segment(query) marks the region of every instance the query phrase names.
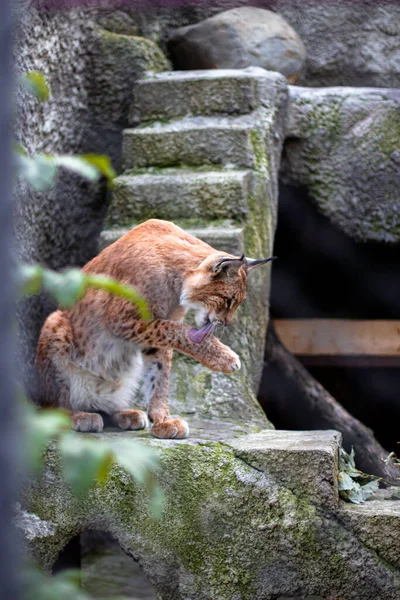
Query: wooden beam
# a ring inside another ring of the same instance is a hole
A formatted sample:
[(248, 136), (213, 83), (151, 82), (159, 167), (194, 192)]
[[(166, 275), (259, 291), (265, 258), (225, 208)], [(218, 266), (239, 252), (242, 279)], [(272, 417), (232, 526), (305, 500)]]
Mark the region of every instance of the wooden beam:
[(330, 364), (354, 366), (400, 366), (400, 321), (394, 320), (369, 320), (321, 319), (275, 319), (274, 323), (275, 329), (283, 344), (294, 354), (303, 360), (304, 364), (315, 365), (323, 365)]

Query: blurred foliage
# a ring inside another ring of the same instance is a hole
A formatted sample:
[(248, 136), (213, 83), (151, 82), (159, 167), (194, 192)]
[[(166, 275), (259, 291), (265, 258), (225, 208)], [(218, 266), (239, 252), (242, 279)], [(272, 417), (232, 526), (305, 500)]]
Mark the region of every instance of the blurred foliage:
[(343, 448), (339, 448), (339, 495), (343, 500), (357, 504), (361, 504), (378, 491), (380, 478), (373, 475), (368, 475), (358, 470), (355, 466), (355, 453), (353, 447), (349, 455)]
[(65, 571), (53, 576), (43, 572), (33, 564), (23, 570), (22, 577), (22, 597), (28, 600), (91, 600), (91, 597), (86, 594), (80, 587), (80, 571), (74, 570)]
[(36, 71), (32, 71), (27, 73), (22, 74), (19, 78), (19, 82), (23, 89), (31, 95), (35, 96), (38, 100), (43, 101), (47, 101), (50, 96), (50, 89), (46, 80), (43, 74)]
[(150, 320), (151, 314), (145, 300), (132, 286), (120, 282), (104, 275), (85, 274), (80, 269), (74, 268), (68, 269), (63, 272), (56, 272), (37, 265), (21, 265), (18, 271), (19, 284), (23, 295), (31, 295), (39, 293), (42, 288), (49, 293), (62, 308), (70, 308), (83, 297), (89, 288), (103, 290), (126, 299), (136, 306), (140, 317), (145, 320)]
[(112, 448), (106, 441), (97, 439), (96, 436), (88, 437), (72, 431), (70, 416), (61, 409), (48, 409), (38, 410), (25, 400), (23, 410), (24, 447), (23, 458), (28, 471), (37, 476), (41, 473), (43, 466), (43, 456), (49, 444), (54, 442), (60, 457), (63, 476), (73, 492), (78, 496), (83, 497), (96, 485), (104, 485), (112, 468), (116, 466), (122, 467), (149, 495), (149, 502), (152, 515), (158, 519), (161, 515), (163, 504), (161, 491), (157, 484), (156, 475), (159, 465), (157, 451), (142, 442), (132, 439), (113, 440)]

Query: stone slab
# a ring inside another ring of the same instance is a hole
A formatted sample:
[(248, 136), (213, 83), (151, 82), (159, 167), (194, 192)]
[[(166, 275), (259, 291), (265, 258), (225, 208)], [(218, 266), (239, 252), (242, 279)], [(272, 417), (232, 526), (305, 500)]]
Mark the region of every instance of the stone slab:
[[(263, 471), (244, 460), (230, 444), (216, 441), (164, 440), (144, 441), (142, 433), (142, 443), (151, 443), (158, 451), (162, 463), (157, 477), (165, 499), (165, 509), (159, 521), (152, 517), (149, 499), (144, 487), (133, 481), (121, 467), (115, 466), (104, 483), (95, 487), (82, 502), (74, 497), (61, 478), (59, 458), (52, 447), (47, 451), (45, 475), (40, 479), (27, 482), (23, 489), (24, 529), (31, 534), (27, 541), (30, 551), (43, 566), (49, 569), (70, 538), (91, 528), (108, 533), (116, 539), (124, 551), (138, 562), (153, 585), (160, 600), (273, 600), (280, 597), (320, 596), (326, 600), (372, 600), (397, 600), (400, 593), (400, 572), (390, 555), (383, 556), (359, 537), (351, 522), (344, 523), (342, 514), (328, 505), (318, 506), (276, 481), (271, 461)], [(137, 432), (90, 434), (89, 437), (108, 441), (117, 453), (126, 451), (118, 442), (138, 439)], [(271, 434), (270, 444), (274, 451), (288, 454), (283, 432), (276, 432), (276, 444)], [(254, 436), (240, 437), (241, 447), (251, 452), (255, 445)], [(378, 536), (389, 534), (394, 521), (387, 521)], [(394, 554), (400, 545), (400, 538), (392, 537)], [(30, 528), (27, 519), (33, 515), (35, 527)], [(45, 529), (36, 527), (38, 519), (47, 525)], [(296, 436), (309, 438), (309, 432), (298, 432)], [(310, 444), (314, 452), (319, 443), (315, 440)], [(282, 461), (281, 469), (287, 471), (286, 461)]]
[(206, 165), (235, 166), (239, 168), (253, 168), (256, 163), (256, 158), (251, 131), (257, 129), (257, 122), (254, 115), (246, 115), (239, 117), (205, 117), (201, 116), (189, 117), (169, 122), (154, 122), (148, 126), (140, 126), (134, 129), (125, 129), (123, 136), (123, 168), (127, 170), (137, 167), (170, 167), (182, 165)]
[(114, 184), (110, 212), (110, 220), (112, 224), (124, 225), (151, 218), (157, 218), (171, 220), (195, 218), (202, 219), (234, 219), (243, 220), (248, 213), (248, 197), (250, 172), (233, 170), (213, 171), (182, 169), (168, 169), (154, 170), (148, 169), (145, 173), (121, 175), (114, 180)]
[(286, 89), (285, 78), (277, 73), (268, 71), (258, 67), (250, 67), (246, 69), (219, 69), (195, 71), (174, 71), (163, 74), (157, 74), (149, 78), (141, 80), (136, 87), (134, 102), (131, 109), (130, 118), (131, 124), (152, 120), (165, 119), (195, 115), (209, 116), (221, 114), (229, 115), (248, 114), (260, 106), (271, 106), (276, 103), (276, 96), (281, 88)]
[(339, 515), (343, 522), (352, 529), (365, 546), (374, 550), (383, 559), (392, 564), (398, 569), (400, 569), (400, 499), (393, 500), (383, 499), (372, 499), (363, 504), (359, 505), (341, 503)]
[(238, 456), (249, 464), (269, 474), (278, 482), (309, 501), (323, 506), (338, 507), (338, 451), (341, 441), (341, 434), (335, 431), (267, 431), (247, 436), (242, 440), (238, 439), (231, 444)]

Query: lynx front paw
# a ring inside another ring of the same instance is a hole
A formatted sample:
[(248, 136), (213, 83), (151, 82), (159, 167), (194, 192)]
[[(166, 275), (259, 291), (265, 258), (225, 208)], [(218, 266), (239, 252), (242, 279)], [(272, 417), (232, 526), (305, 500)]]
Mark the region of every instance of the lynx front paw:
[(137, 430), (144, 429), (148, 427), (149, 423), (146, 413), (144, 411), (136, 410), (125, 410), (114, 413), (111, 417), (112, 423), (116, 426), (123, 430)]
[(230, 374), (241, 368), (241, 362), (239, 356), (233, 351), (229, 347), (225, 346), (222, 352), (219, 352), (212, 360), (211, 364), (207, 365), (210, 368), (215, 371), (220, 372), (227, 374)]
[(186, 421), (177, 417), (176, 419), (168, 419), (161, 422), (157, 422), (153, 423), (152, 428), (152, 432), (154, 436), (159, 438), (166, 439), (179, 439), (186, 438), (189, 434), (189, 427)]
[(102, 432), (104, 427), (103, 420), (100, 414), (95, 413), (81, 412), (75, 412), (72, 416), (72, 429), (79, 432), (89, 432), (98, 433)]
[(224, 354), (220, 360), (221, 370), (224, 373), (228, 374), (232, 373), (241, 368), (241, 362), (239, 356), (233, 351), (229, 349), (229, 353)]

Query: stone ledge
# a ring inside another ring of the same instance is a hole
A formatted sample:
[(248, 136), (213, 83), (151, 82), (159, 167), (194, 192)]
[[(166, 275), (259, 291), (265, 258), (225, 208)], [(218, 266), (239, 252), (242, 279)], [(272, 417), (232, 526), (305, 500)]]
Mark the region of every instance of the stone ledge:
[[(244, 252), (244, 225), (237, 224), (228, 219), (222, 220), (215, 223), (211, 221), (203, 224), (194, 225), (193, 221), (176, 219), (173, 222), (184, 229), (190, 234), (202, 240), (218, 250), (225, 251), (235, 255), (239, 255)], [(125, 227), (116, 226), (102, 231), (100, 238), (100, 247), (102, 249), (114, 242), (131, 230), (137, 223), (133, 223), (129, 226)]]
[(304, 187), (320, 211), (348, 235), (359, 241), (369, 241), (395, 243), (400, 240), (400, 153), (399, 149), (400, 129), (400, 89), (339, 87), (329, 88), (307, 88), (290, 86), (287, 134), (281, 167), (281, 177), (284, 182), (297, 187)]
[[(70, 538), (89, 528), (110, 533), (127, 553), (135, 558), (155, 587), (160, 600), (254, 600), (272, 600), (278, 597), (320, 596), (326, 600), (372, 600), (398, 600), (400, 592), (400, 573), (396, 564), (400, 551), (400, 537), (390, 533), (397, 530), (397, 520), (379, 521), (383, 528), (374, 539), (365, 540), (358, 519), (345, 521), (347, 514), (360, 514), (360, 508), (333, 509), (329, 504), (319, 503), (319, 494), (305, 498), (301, 483), (296, 487), (291, 477), (297, 478), (297, 465), (292, 460), (292, 452), (297, 452), (304, 446), (305, 455), (310, 458), (313, 452), (322, 452), (330, 460), (327, 478), (331, 476), (334, 432), (318, 432), (310, 442), (310, 432), (261, 432), (221, 442), (198, 439), (174, 441), (153, 440), (147, 442), (158, 449), (162, 466), (159, 472), (159, 482), (165, 497), (165, 510), (159, 522), (151, 517), (148, 497), (143, 487), (132, 481), (123, 469), (114, 466), (104, 485), (96, 486), (83, 502), (74, 498), (61, 478), (59, 460), (53, 448), (47, 452), (45, 477), (24, 486), (23, 517), (22, 528), (26, 533), (29, 550), (48, 569)], [(118, 440), (149, 436), (125, 432), (89, 436), (109, 441), (118, 453)], [(238, 455), (238, 445), (247, 456), (265, 449), (268, 456), (260, 470)], [(277, 482), (274, 462), (280, 456), (281, 470), (292, 489)], [(385, 537), (391, 537), (390, 547), (386, 549), (379, 545)], [(314, 475), (315, 462), (311, 459), (309, 477)], [(38, 518), (44, 527), (37, 528)], [(267, 440), (265, 447), (261, 442), (262, 437)]]
[(250, 130), (257, 127), (256, 120), (246, 117), (230, 118), (192, 117), (169, 123), (154, 122), (151, 126), (124, 130), (123, 139), (123, 168), (127, 170), (137, 167), (146, 167), (150, 166), (165, 167), (181, 165), (231, 165), (240, 168), (252, 168), (255, 164), (255, 158)]
[(372, 499), (361, 505), (347, 504), (341, 502), (338, 516), (346, 526), (350, 528), (365, 545), (367, 547), (377, 552), (377, 554), (389, 563), (400, 569), (400, 500), (376, 499)]
[(251, 176), (249, 171), (226, 170), (222, 171), (200, 171), (185, 169), (163, 169), (162, 172), (150, 172), (143, 174), (123, 174), (114, 180), (113, 197), (111, 207), (111, 222), (120, 225), (128, 224), (140, 220), (155, 218), (173, 220), (191, 218), (213, 219), (230, 218), (244, 219), (248, 212), (248, 181)]
[(338, 506), (338, 449), (341, 443), (341, 434), (335, 431), (265, 431), (239, 439), (231, 443), (236, 455), (245, 460), (248, 464), (269, 474), (276, 481), (299, 495), (316, 504), (333, 508)]
[(267, 71), (258, 67), (251, 67), (242, 70), (226, 69), (219, 69), (196, 71), (174, 71), (144, 79), (137, 85), (134, 103), (131, 110), (130, 121), (133, 125), (147, 120), (153, 120), (194, 115), (235, 114), (244, 114), (249, 113), (259, 106), (271, 104), (275, 100), (275, 96), (287, 87), (286, 79), (278, 73)]

